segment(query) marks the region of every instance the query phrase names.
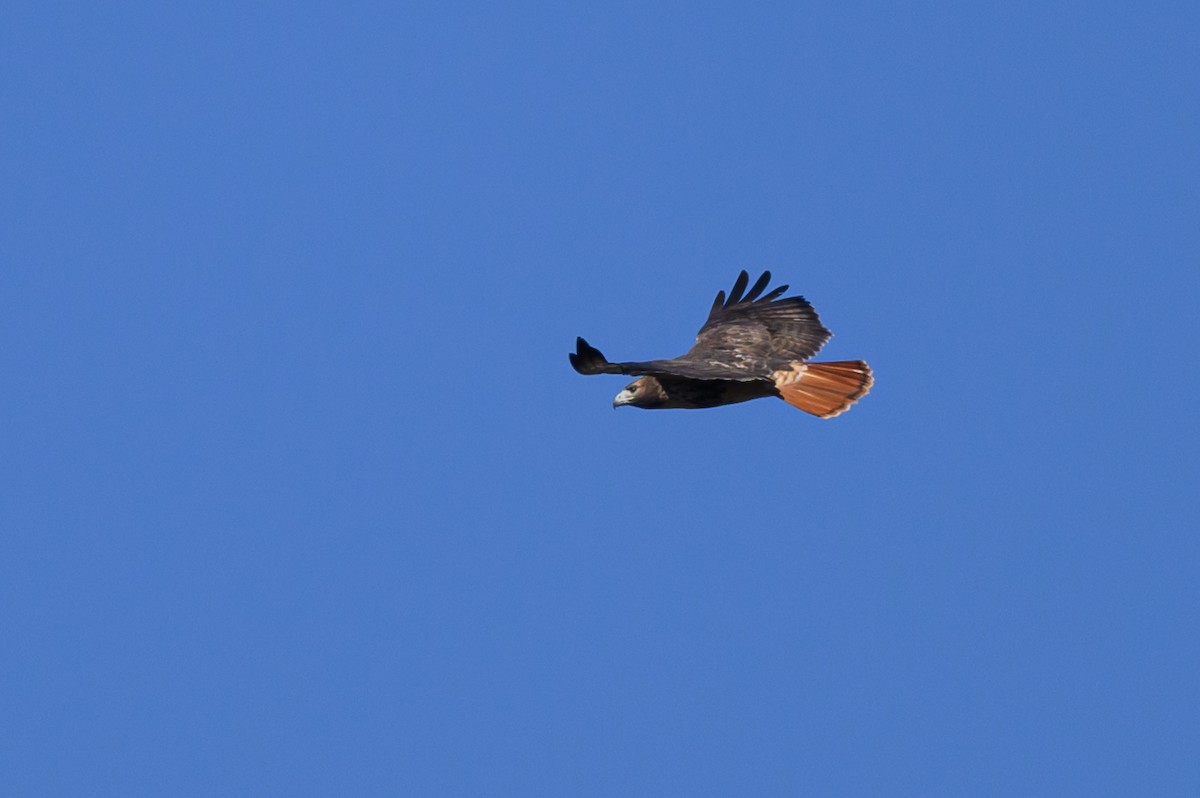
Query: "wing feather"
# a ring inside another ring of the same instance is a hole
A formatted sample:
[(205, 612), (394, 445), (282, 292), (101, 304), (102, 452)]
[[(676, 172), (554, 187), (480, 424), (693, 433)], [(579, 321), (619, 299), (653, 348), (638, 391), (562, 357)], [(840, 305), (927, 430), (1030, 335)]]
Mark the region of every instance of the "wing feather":
[(710, 310), (709, 317), (710, 318), (717, 313), (720, 308), (722, 308), (725, 303), (726, 297), (724, 290), (720, 290), (717, 294), (713, 304)]
[(613, 363), (580, 338), (577, 342), (577, 352), (571, 355), (571, 364), (582, 374), (608, 373), (613, 374), (673, 376), (693, 379), (748, 381), (770, 379), (773, 372), (795, 361), (804, 361), (814, 356), (831, 336), (810, 304), (801, 296), (779, 298), (789, 288), (785, 284), (763, 294), (772, 278), (769, 271), (763, 273), (748, 291), (749, 275), (742, 269), (727, 296), (724, 290), (718, 292), (705, 323), (698, 333), (695, 345), (681, 357), (665, 360)]
[(742, 294), (750, 278), (744, 269), (739, 275), (726, 301), (714, 303), (705, 324), (698, 333), (695, 346), (679, 360), (734, 364), (736, 368), (765, 373), (790, 360), (805, 360), (814, 356), (832, 335), (821, 323), (819, 317), (809, 302), (800, 296), (779, 298), (787, 289), (787, 285), (777, 287), (759, 297), (770, 282), (770, 272), (764, 272), (746, 295)]
[[(770, 282), (771, 274), (768, 270), (764, 272), (741, 301), (746, 302), (754, 302)], [(742, 273), (745, 274), (744, 270)]]
[(787, 291), (790, 286), (786, 284), (773, 289), (756, 302), (760, 304), (769, 302), (780, 296)]
[(748, 375), (742, 370), (731, 370), (718, 363), (677, 359), (636, 362), (611, 362), (598, 350), (581, 337), (577, 339), (576, 352), (568, 354), (573, 368), (582, 375), (611, 374), (673, 376), (697, 379), (761, 379), (759, 375)]
[(727, 305), (732, 305), (742, 301), (742, 296), (749, 280), (749, 275), (745, 270), (741, 270), (729, 294)]

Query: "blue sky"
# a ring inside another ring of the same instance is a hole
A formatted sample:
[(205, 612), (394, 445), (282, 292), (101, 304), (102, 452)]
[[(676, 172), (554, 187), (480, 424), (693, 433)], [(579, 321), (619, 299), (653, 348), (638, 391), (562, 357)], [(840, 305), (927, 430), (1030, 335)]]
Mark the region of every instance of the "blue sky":
[[(1197, 541), (1196, 299), (1200, 283), (1200, 16), (1194, 3), (628, 4), (303, 4), (9, 4), (0, 15), (0, 370), (0, 607), (2, 793), (9, 795), (1195, 795), (1200, 787), (1200, 545)], [(822, 422), (772, 400), (700, 412), (609, 409), (623, 378), (576, 376), (565, 356), (579, 334), (616, 360), (673, 356), (687, 349), (714, 295), (742, 270), (769, 270), (812, 301), (835, 334), (824, 357), (868, 359), (878, 378), (873, 392), (846, 416)]]

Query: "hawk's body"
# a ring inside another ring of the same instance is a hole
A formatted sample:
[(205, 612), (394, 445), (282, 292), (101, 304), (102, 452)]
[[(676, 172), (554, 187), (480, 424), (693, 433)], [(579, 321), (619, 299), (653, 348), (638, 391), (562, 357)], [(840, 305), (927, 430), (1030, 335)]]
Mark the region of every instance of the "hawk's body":
[(821, 323), (814, 309), (803, 297), (777, 298), (789, 288), (784, 285), (763, 294), (771, 275), (766, 271), (747, 292), (750, 276), (742, 270), (729, 294), (719, 292), (692, 349), (678, 358), (641, 362), (612, 363), (580, 337), (577, 341), (577, 351), (569, 356), (573, 367), (581, 374), (605, 373), (643, 375), (615, 397), (614, 406), (626, 404), (644, 408), (705, 408), (774, 396), (812, 414), (826, 418), (838, 415), (867, 393), (873, 382), (870, 369), (864, 361), (807, 363), (832, 335)]

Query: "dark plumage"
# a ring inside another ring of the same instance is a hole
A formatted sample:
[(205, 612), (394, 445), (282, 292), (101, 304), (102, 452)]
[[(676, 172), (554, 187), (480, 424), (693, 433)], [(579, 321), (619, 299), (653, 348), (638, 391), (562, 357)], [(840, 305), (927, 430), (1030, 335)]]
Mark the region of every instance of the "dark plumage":
[(692, 349), (677, 358), (639, 362), (610, 363), (601, 352), (578, 337), (576, 352), (569, 355), (572, 366), (581, 374), (617, 374), (642, 375), (617, 396), (613, 406), (627, 404), (648, 409), (667, 408), (704, 408), (775, 396), (820, 417), (831, 417), (842, 412), (868, 391), (873, 380), (866, 362), (806, 363), (832, 337), (810, 304), (802, 297), (778, 298), (789, 288), (785, 284), (763, 293), (770, 281), (770, 272), (764, 272), (748, 291), (749, 275), (742, 270), (729, 293), (719, 291)]

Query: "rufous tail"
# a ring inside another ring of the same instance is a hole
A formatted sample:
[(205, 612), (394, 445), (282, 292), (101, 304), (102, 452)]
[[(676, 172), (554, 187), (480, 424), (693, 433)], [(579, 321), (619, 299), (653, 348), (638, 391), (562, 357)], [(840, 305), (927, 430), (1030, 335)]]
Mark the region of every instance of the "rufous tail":
[(844, 412), (869, 391), (873, 383), (872, 371), (864, 360), (816, 363), (793, 362), (790, 368), (774, 372), (772, 376), (780, 397), (790, 404), (804, 411), (822, 418), (831, 418)]

